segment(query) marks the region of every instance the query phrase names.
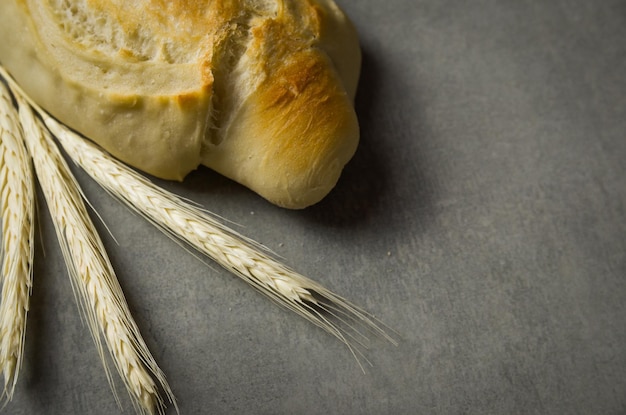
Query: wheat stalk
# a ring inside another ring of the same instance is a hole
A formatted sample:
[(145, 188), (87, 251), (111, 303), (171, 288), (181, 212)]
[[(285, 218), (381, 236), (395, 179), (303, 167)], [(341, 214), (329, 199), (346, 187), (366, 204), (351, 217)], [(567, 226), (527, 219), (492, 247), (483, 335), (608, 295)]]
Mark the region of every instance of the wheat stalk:
[[(34, 103), (30, 102), (51, 132), (55, 135), (71, 158), (105, 189), (173, 238), (184, 242), (212, 259), (276, 302), (290, 309), (344, 342), (353, 354), (361, 352), (352, 347), (354, 343), (367, 347), (367, 336), (359, 331), (361, 327), (396, 344), (395, 340), (382, 328), (382, 324), (367, 313), (319, 284), (290, 269), (269, 255), (253, 241), (240, 235), (216, 220), (205, 211), (158, 187), (102, 150), (97, 146), (56, 121)], [(11, 80), (15, 89), (19, 87)]]
[(1, 273), (2, 289), (0, 307), (0, 369), (4, 376), (4, 394), (8, 400), (12, 399), (13, 394), (23, 359), (24, 341), (32, 280), (33, 248), (34, 230), (33, 222), (34, 214), (34, 179), (29, 157), (24, 146), (21, 127), (9, 93), (5, 86), (0, 81), (0, 214), (2, 218), (2, 264)]
[(57, 235), (80, 307), (86, 316), (89, 328), (105, 367), (108, 380), (112, 384), (112, 378), (105, 361), (103, 346), (98, 332), (99, 328), (116, 368), (128, 391), (137, 412), (152, 414), (156, 411), (163, 412), (164, 403), (152, 376), (157, 380), (171, 402), (175, 403), (170, 389), (162, 372), (151, 355), (131, 315), (103, 245), (87, 212), (79, 186), (48, 132), (34, 115), (29, 105), (18, 89), (14, 88), (14, 94), (18, 102), (20, 120), (22, 124), (26, 143), (33, 160), (38, 178), (51, 214)]
[(155, 185), (103, 151), (93, 143), (78, 135), (39, 109), (43, 122), (57, 138), (69, 156), (78, 164), (97, 182), (109, 192), (146, 218), (166, 233), (183, 241), (235, 274), (276, 302), (294, 311), (316, 325), (324, 329), (345, 343), (353, 353), (352, 342), (365, 346), (366, 338), (355, 326), (361, 325), (395, 343), (393, 339), (366, 313), (317, 283), (291, 270), (261, 250), (257, 244), (226, 227), (204, 211)]

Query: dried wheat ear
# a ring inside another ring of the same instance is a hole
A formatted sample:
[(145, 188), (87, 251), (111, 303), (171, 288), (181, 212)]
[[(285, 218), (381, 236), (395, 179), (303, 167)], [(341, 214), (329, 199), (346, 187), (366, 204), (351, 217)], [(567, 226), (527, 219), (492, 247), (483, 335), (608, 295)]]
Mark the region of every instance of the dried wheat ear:
[[(369, 314), (315, 282), (286, 267), (253, 241), (230, 229), (208, 212), (157, 186), (54, 119), (25, 96), (9, 75), (0, 67), (0, 73), (10, 85), (19, 107), (19, 121), (13, 114), (15, 110), (6, 91), (0, 109), (4, 115), (2, 127), (24, 151), (22, 138), (35, 162), (37, 175), (51, 213), (74, 287), (103, 361), (104, 357), (99, 329), (116, 367), (133, 401), (138, 412), (151, 413), (164, 410), (164, 401), (158, 390), (164, 390), (167, 399), (175, 404), (174, 398), (163, 374), (148, 350), (131, 316), (103, 246), (87, 214), (80, 189), (55, 144), (53, 135), (72, 160), (105, 189), (167, 234), (207, 256), (277, 303), (290, 309), (342, 341), (359, 362), (366, 359), (361, 350), (367, 347), (369, 335), (379, 336), (395, 344), (396, 340), (382, 324)], [(0, 344), (0, 363), (5, 374), (5, 390), (10, 398), (13, 389), (22, 355), (24, 328), (32, 261), (32, 213), (24, 220), (31, 226), (19, 228), (26, 235), (9, 236), (10, 241), (22, 240), (22, 254), (18, 295), (8, 294), (11, 298), (1, 300), (10, 304), (12, 314), (14, 309), (22, 310), (23, 322), (19, 328), (11, 328), (20, 339), (12, 355), (17, 356), (15, 361), (4, 360), (4, 342)], [(24, 206), (32, 206), (32, 172), (25, 167), (12, 175), (22, 179), (10, 189), (19, 188), (22, 196), (5, 203), (3, 194), (3, 220), (18, 223), (6, 207), (9, 203), (20, 203)], [(21, 154), (23, 166), (31, 166), (25, 151)], [(0, 330), (4, 330), (3, 321), (0, 314)], [(2, 178), (9, 176), (2, 168)], [(24, 184), (27, 180), (31, 185), (27, 188)]]
[(30, 160), (23, 142), (22, 129), (12, 104), (10, 96), (5, 86), (0, 82), (0, 212), (2, 219), (2, 265), (0, 279), (2, 286), (0, 301), (0, 368), (4, 376), (4, 386), (3, 393), (8, 401), (12, 398), (23, 358), (24, 340), (32, 278), (34, 226), (34, 178)]

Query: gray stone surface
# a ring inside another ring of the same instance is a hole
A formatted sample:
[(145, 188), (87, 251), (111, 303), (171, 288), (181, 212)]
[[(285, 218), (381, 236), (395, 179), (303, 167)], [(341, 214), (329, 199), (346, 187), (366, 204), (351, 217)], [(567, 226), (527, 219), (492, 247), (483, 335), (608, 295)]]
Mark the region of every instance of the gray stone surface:
[[(292, 266), (376, 314), (403, 337), (398, 348), (376, 339), (366, 354), (373, 364), (364, 375), (348, 351), (337, 340), (270, 302), (221, 269), (198, 260), (108, 196), (79, 171), (77, 176), (118, 242), (101, 230), (138, 324), (174, 389), (182, 414), (532, 414), (625, 414), (626, 406), (626, 3), (621, 0), (480, 0), (472, 1), (394, 0), (341, 2), (360, 31), (364, 53), (363, 74), (357, 101), (363, 142), (334, 192), (318, 206), (302, 211), (287, 211), (273, 207), (241, 187), (207, 170), (196, 171), (185, 183), (163, 185), (242, 225), (241, 232), (271, 247)], [(114, 414), (119, 412), (86, 327), (81, 321), (44, 204), (41, 200), (41, 232), (23, 372), (13, 401), (3, 409), (6, 414)], [(124, 413), (133, 413), (126, 393), (117, 385)]]

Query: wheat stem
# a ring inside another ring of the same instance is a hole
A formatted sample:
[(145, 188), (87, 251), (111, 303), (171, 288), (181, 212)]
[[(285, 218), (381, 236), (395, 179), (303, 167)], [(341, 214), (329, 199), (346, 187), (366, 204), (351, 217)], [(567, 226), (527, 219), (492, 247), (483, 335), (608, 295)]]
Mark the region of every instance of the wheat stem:
[[(348, 332), (354, 329), (354, 325), (361, 325), (395, 343), (393, 339), (364, 312), (317, 283), (293, 271), (259, 249), (253, 241), (238, 234), (216, 220), (206, 212), (153, 184), (103, 151), (99, 147), (68, 129), (42, 111), (41, 115), (46, 125), (57, 138), (70, 157), (86, 171), (91, 177), (108, 191), (168, 234), (185, 242), (244, 280), (276, 302), (294, 311), (316, 325), (324, 329), (345, 343), (353, 352), (345, 326), (342, 322), (351, 321), (348, 325)], [(338, 313), (333, 313), (332, 308), (338, 309)], [(347, 319), (337, 318), (346, 315)]]
[(8, 90), (0, 82), (0, 214), (2, 218), (2, 264), (1, 273), (2, 289), (0, 307), (0, 369), (4, 376), (4, 394), (8, 401), (12, 398), (23, 358), (24, 341), (32, 280), (33, 248), (34, 230), (33, 222), (34, 214), (34, 179), (29, 157), (23, 143), (22, 130)]
[[(99, 328), (116, 368), (126, 387), (138, 412), (152, 414), (156, 411), (163, 412), (163, 400), (151, 374), (156, 378), (170, 400), (174, 402), (172, 394), (163, 374), (148, 350), (131, 315), (102, 242), (95, 229), (86, 209), (79, 186), (48, 132), (34, 115), (29, 105), (15, 87), (14, 92), (19, 105), (19, 113), (26, 143), (33, 160), (38, 178), (54, 223), (55, 229), (81, 310), (85, 313), (89, 328), (103, 363), (105, 359)], [(112, 378), (105, 362), (107, 378), (112, 384)]]

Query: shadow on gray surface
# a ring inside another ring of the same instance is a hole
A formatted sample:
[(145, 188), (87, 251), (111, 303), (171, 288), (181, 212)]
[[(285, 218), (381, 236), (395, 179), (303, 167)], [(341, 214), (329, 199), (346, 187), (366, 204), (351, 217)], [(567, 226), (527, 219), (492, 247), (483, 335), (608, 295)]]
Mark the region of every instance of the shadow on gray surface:
[[(319, 203), (305, 210), (303, 216), (308, 219), (322, 225), (349, 227), (365, 222), (377, 221), (381, 223), (391, 219), (389, 213), (396, 208), (399, 199), (414, 201), (419, 201), (419, 212), (428, 212), (434, 196), (432, 186), (424, 186), (408, 189), (398, 182), (399, 161), (395, 155), (403, 149), (393, 148), (402, 141), (396, 136), (407, 127), (383, 121), (390, 118), (397, 122), (421, 125), (422, 116), (419, 110), (406, 117), (384, 117), (383, 114), (393, 111), (403, 112), (403, 107), (391, 105), (385, 95), (385, 91), (402, 90), (397, 84), (402, 83), (401, 76), (411, 76), (411, 74), (397, 73), (390, 67), (383, 67), (376, 59), (377, 54), (364, 47), (361, 75), (355, 105), (360, 124), (361, 136), (360, 144), (354, 157), (345, 168), (337, 185), (326, 198)], [(425, 177), (427, 170), (423, 154), (412, 154), (408, 155), (418, 177), (404, 179), (423, 184), (433, 182)], [(424, 140), (424, 136), (419, 134), (411, 138), (417, 142)], [(406, 91), (407, 94), (416, 94), (420, 91)], [(412, 194), (401, 194), (409, 189)], [(414, 131), (422, 131), (416, 127)]]
[[(30, 400), (31, 404), (44, 410), (42, 402), (50, 398), (50, 391), (43, 386), (54, 382), (47, 369), (50, 365), (54, 365), (51, 358), (55, 335), (55, 316), (50, 310), (52, 306), (49, 300), (51, 291), (56, 290), (54, 279), (50, 274), (50, 268), (44, 259), (48, 257), (49, 246), (48, 242), (54, 240), (55, 231), (48, 218), (46, 202), (39, 191), (37, 200), (35, 226), (35, 236), (32, 291), (29, 303), (24, 347), (23, 364), (18, 377), (18, 389), (20, 384), (24, 385), (28, 394), (37, 397)], [(51, 236), (45, 241), (41, 239), (43, 235)]]

